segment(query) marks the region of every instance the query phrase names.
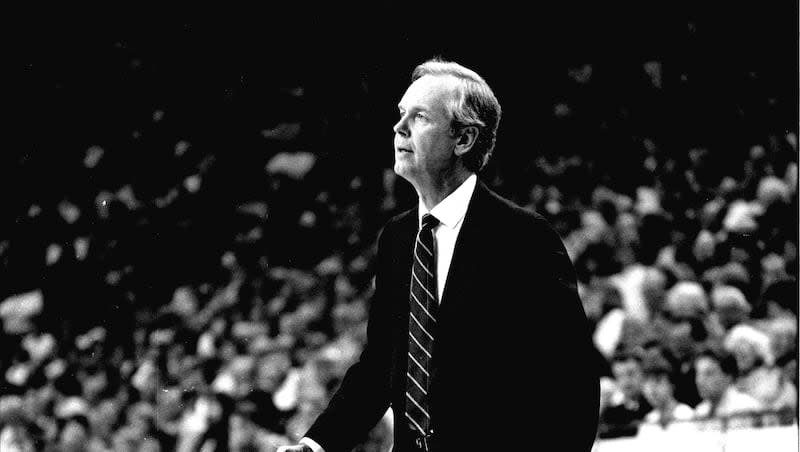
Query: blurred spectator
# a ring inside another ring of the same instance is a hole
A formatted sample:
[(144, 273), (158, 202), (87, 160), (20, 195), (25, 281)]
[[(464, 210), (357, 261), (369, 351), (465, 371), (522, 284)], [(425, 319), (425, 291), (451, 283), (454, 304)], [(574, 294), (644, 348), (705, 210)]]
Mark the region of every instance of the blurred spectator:
[(775, 361), (772, 344), (768, 335), (749, 325), (741, 324), (731, 329), (725, 339), (724, 344), (725, 350), (734, 356), (739, 372), (735, 385), (738, 390), (755, 398), (764, 409), (777, 411), (785, 409), (794, 410), (797, 405), (797, 390), (792, 382), (785, 380), (782, 370), (774, 365)]
[(674, 421), (687, 421), (692, 419), (694, 415), (693, 409), (688, 405), (678, 402), (674, 396), (674, 380), (675, 372), (668, 360), (659, 354), (650, 354), (645, 359), (643, 366), (644, 381), (643, 386), (643, 394), (654, 409), (645, 416), (644, 421), (651, 424), (657, 424), (664, 428)]
[(747, 301), (743, 293), (738, 288), (731, 286), (718, 286), (712, 289), (711, 298), (711, 303), (716, 319), (722, 328), (729, 330), (734, 326), (749, 319), (751, 310), (751, 306)]
[(761, 411), (764, 407), (753, 397), (738, 390), (734, 384), (739, 374), (736, 358), (732, 355), (723, 352), (706, 349), (698, 355), (694, 362), (697, 388), (703, 401), (695, 407), (695, 416), (700, 419), (708, 419), (714, 417), (724, 417)]
[(612, 394), (606, 407), (601, 414), (601, 428), (598, 435), (602, 438), (610, 438), (624, 436), (634, 436), (638, 433), (639, 424), (653, 408), (644, 396), (643, 391), (644, 378), (642, 370), (642, 358), (637, 353), (620, 351), (614, 354), (611, 361), (611, 367), (615, 384), (617, 390)]
[(706, 293), (702, 286), (698, 283), (690, 281), (680, 281), (673, 286), (667, 293), (666, 297), (665, 310), (670, 318), (678, 320), (703, 318), (708, 311), (708, 302)]
[(28, 421), (17, 415), (7, 414), (5, 419), (3, 419), (0, 430), (0, 450), (11, 452), (35, 452), (42, 449), (44, 443), (42, 434), (33, 422)]

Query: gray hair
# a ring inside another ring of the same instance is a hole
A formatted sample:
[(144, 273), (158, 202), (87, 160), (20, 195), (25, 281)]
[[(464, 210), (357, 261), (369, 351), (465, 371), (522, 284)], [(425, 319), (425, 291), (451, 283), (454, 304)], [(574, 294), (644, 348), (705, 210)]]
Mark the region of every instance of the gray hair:
[(469, 126), (476, 126), (479, 132), (472, 149), (463, 158), (465, 166), (470, 170), (477, 173), (484, 167), (489, 160), (495, 145), (497, 130), (501, 115), (501, 107), (493, 92), (484, 79), (475, 72), (459, 64), (435, 58), (423, 63), (416, 67), (412, 75), (412, 82), (426, 75), (441, 76), (452, 76), (457, 80), (456, 91), (453, 102), (447, 107), (453, 117), (451, 127), (454, 134)]

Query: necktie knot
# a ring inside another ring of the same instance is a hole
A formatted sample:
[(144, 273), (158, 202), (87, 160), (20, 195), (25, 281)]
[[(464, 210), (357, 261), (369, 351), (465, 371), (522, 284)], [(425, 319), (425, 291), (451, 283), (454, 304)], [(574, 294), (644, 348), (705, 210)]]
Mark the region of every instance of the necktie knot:
[(441, 223), (440, 222), (437, 218), (430, 214), (424, 214), (422, 218), (422, 225), (421, 229), (432, 229), (439, 225)]

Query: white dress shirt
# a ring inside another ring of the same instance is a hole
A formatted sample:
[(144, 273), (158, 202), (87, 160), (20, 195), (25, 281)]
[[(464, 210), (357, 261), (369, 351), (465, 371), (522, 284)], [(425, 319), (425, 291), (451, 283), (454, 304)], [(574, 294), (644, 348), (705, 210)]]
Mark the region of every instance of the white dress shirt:
[[(429, 213), (438, 219), (440, 223), (434, 230), (435, 238), (436, 274), (438, 293), (437, 299), (441, 302), (457, 239), (471, 199), (477, 183), (477, 176), (472, 174), (454, 191), (429, 211), (425, 206), (420, 197), (418, 219), (420, 227), (423, 215)], [(323, 448), (317, 443), (308, 437), (304, 437), (299, 442), (308, 446), (315, 452), (324, 452)]]
[(421, 200), (419, 204), (419, 220), (420, 228), (423, 215), (429, 213), (440, 221), (440, 225), (435, 228), (435, 249), (437, 273), (436, 277), (438, 289), (437, 299), (441, 302), (444, 288), (452, 259), (457, 238), (463, 224), (469, 203), (477, 183), (477, 176), (473, 174), (454, 191), (428, 212)]

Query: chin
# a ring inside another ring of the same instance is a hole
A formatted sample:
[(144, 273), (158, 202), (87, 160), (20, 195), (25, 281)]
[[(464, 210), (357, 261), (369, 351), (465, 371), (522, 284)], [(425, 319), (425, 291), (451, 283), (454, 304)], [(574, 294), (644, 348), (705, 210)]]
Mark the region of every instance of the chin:
[(403, 162), (395, 161), (394, 167), (394, 171), (397, 175), (407, 179), (409, 178), (409, 171), (408, 164)]

